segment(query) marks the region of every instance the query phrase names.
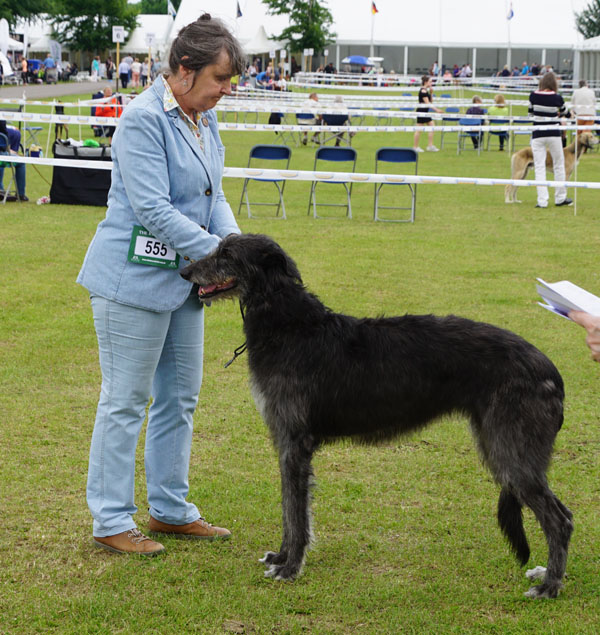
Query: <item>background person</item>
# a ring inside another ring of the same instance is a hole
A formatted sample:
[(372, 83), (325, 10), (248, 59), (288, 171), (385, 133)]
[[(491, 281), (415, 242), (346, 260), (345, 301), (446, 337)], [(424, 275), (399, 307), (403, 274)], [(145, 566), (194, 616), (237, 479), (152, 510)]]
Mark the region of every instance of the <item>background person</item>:
[[(478, 95), (474, 95), (472, 99), (472, 106), (467, 110), (465, 114), (470, 115), (474, 115), (484, 117), (486, 113), (485, 112), (481, 105), (482, 101)], [(471, 135), (470, 137), (472, 142), (475, 149), (478, 149), (480, 144), (483, 146), (484, 133), (480, 131), (479, 135)]]
[(123, 59), (120, 63), (118, 69), (120, 82), (123, 89), (127, 88), (129, 81), (129, 66), (127, 62)]
[[(418, 94), (418, 98), (419, 104), (432, 104), (433, 96), (433, 79), (429, 76), (425, 75), (421, 77), (422, 85)], [(432, 118), (425, 116), (418, 116), (416, 122), (418, 126), (426, 125), (430, 126), (434, 125)], [(428, 142), (427, 151), (437, 152), (438, 148), (433, 145), (434, 131), (428, 132)], [(423, 152), (419, 145), (421, 130), (417, 130), (414, 134), (414, 140), (413, 147), (416, 152)], [(428, 113), (431, 109), (438, 113), (443, 112), (436, 107), (428, 106), (426, 107), (418, 107), (416, 112), (423, 113)]]
[[(7, 126), (6, 121), (0, 119), (0, 132), (7, 137), (9, 144), (8, 150), (10, 154), (18, 155), (19, 153), (21, 138), (21, 134), (20, 130), (12, 126)], [(26, 164), (22, 163), (14, 163), (15, 171), (15, 177), (17, 193), (17, 199), (26, 202), (29, 200), (25, 193), (26, 185)], [(1, 196), (4, 197), (4, 187), (3, 183), (4, 171), (4, 167), (0, 167), (0, 190), (2, 190)], [(7, 200), (15, 200), (14, 197), (8, 197)]]
[[(529, 97), (529, 114), (534, 117), (531, 146), (533, 154), (535, 174), (535, 180), (546, 180), (546, 162), (547, 152), (551, 155), (555, 181), (565, 181), (564, 157), (560, 124), (561, 117), (569, 116), (562, 96), (558, 94), (558, 86), (556, 76), (551, 71), (541, 77), (538, 90), (532, 92)], [(559, 206), (572, 205), (573, 201), (567, 197), (566, 187), (555, 187), (555, 204)], [(547, 186), (537, 186), (537, 208), (544, 208), (548, 207), (549, 195)], [(536, 126), (541, 126), (555, 125), (555, 129), (543, 130), (536, 130)]]
[[(497, 94), (494, 98), (494, 105), (488, 108), (488, 116), (491, 118), (500, 118), (509, 117), (509, 111), (503, 95)], [(499, 132), (499, 151), (503, 151), (505, 142), (507, 141), (509, 136), (507, 131)]]
[[(591, 126), (595, 124), (596, 106), (596, 98), (594, 90), (589, 88), (586, 80), (579, 80), (579, 88), (573, 91), (571, 102), (572, 106), (572, 111), (576, 118), (577, 126)], [(587, 153), (587, 146), (583, 151)], [(576, 134), (580, 134), (580, 129)]]
[[(107, 117), (116, 118), (121, 116), (122, 112), (122, 106), (118, 105), (117, 97), (113, 95), (111, 86), (104, 87), (103, 96), (107, 101), (97, 106), (96, 107), (95, 116), (100, 117)], [(112, 138), (115, 132), (116, 126), (103, 126), (101, 137)]]
[[(206, 523), (195, 504), (187, 501), (189, 463), (195, 410), (201, 385), (203, 354), (203, 308), (196, 288), (179, 275), (181, 267), (214, 251), (223, 237), (240, 231), (221, 187), (225, 156), (214, 108), (222, 96), (230, 93), (230, 77), (242, 71), (245, 54), (224, 23), (205, 15), (181, 29), (173, 42), (169, 57), (169, 70), (125, 108), (112, 144), (113, 171), (106, 218), (100, 223), (86, 255), (78, 280), (90, 293), (99, 350), (102, 384), (90, 452), (87, 498), (94, 520), (93, 529), (95, 544), (112, 552), (151, 555), (164, 551), (163, 546), (140, 533), (135, 524), (134, 482), (136, 445), (150, 397), (145, 449), (145, 470), (150, 516), (149, 531), (193, 538), (228, 538), (230, 531)], [(153, 263), (145, 259), (144, 244), (158, 258)], [(139, 253), (134, 249), (140, 238), (143, 244)]]

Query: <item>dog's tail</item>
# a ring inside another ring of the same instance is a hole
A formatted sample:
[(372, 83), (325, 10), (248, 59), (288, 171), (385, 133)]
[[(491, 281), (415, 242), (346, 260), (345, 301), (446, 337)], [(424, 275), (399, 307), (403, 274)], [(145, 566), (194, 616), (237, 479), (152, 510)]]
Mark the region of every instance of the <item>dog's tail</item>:
[(501, 530), (507, 539), (512, 550), (521, 564), (525, 565), (529, 559), (530, 555), (530, 550), (523, 526), (522, 511), (522, 506), (518, 499), (506, 488), (501, 489), (498, 505), (498, 522)]

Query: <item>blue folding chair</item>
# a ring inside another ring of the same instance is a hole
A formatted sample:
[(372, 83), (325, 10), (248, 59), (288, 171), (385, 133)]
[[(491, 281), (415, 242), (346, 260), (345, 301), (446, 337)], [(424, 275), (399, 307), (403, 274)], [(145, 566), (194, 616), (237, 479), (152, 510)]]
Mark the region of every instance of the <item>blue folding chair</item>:
[[(414, 222), (415, 218), (417, 186), (416, 184), (397, 182), (391, 182), (387, 183), (376, 183), (374, 194), (374, 221), (395, 222)], [(379, 173), (379, 164), (383, 162), (388, 164), (392, 163), (397, 164), (414, 164), (414, 173), (416, 176), (418, 169), (418, 154), (413, 148), (391, 147), (383, 147), (376, 150), (375, 161), (375, 173)], [(409, 188), (411, 195), (411, 199), (410, 206), (383, 206), (379, 204), (380, 191), (385, 185), (397, 186), (401, 185)], [(402, 218), (395, 219), (389, 218), (382, 218), (379, 214), (379, 209), (396, 210), (411, 210), (410, 217), (406, 219)]]
[[(247, 168), (258, 168), (257, 162), (261, 161), (280, 162), (273, 169), (288, 169), (291, 156), (291, 150), (288, 146), (272, 145), (256, 145), (251, 148)], [(257, 176), (245, 178), (242, 193), (238, 210), (238, 216), (245, 198), (249, 218), (256, 217), (252, 215), (248, 193), (248, 187), (249, 181), (257, 181), (273, 183), (276, 187), (278, 191), (278, 202), (253, 202), (252, 205), (257, 206), (273, 206), (277, 208), (275, 217), (279, 216), (280, 209), (284, 220), (286, 216), (283, 195), (286, 181), (284, 180)]]
[[(332, 147), (319, 147), (315, 154), (314, 171), (318, 171), (320, 162), (334, 162), (350, 164), (352, 169), (344, 171), (355, 172), (357, 152), (352, 148)], [(346, 191), (347, 200), (346, 204), (336, 203), (321, 203), (320, 205), (326, 207), (341, 207), (346, 208), (346, 216), (352, 219), (351, 200), (352, 182), (325, 180), (320, 181), (325, 184), (339, 184), (343, 185)], [(320, 218), (317, 214), (316, 189), (318, 183), (315, 179), (312, 184), (311, 189), (308, 208), (308, 214), (310, 214), (312, 204), (314, 218)]]
[[(471, 140), (475, 138), (478, 139), (477, 150), (478, 155), (480, 155), (482, 143), (482, 131), (477, 129), (473, 130), (460, 130), (458, 134), (457, 145), (457, 154), (460, 154), (461, 150), (464, 150), (464, 143), (466, 139)], [(484, 120), (477, 118), (462, 118), (458, 122), (459, 126), (467, 126), (472, 127), (477, 126), (481, 126)]]
[[(459, 107), (446, 107), (445, 110), (446, 115), (442, 116), (442, 122), (451, 126), (457, 125), (460, 119), (460, 115), (458, 114), (460, 111)], [(442, 129), (441, 134), (440, 149), (443, 149), (444, 145), (444, 136), (446, 132), (450, 135), (451, 131), (446, 131)]]
[[(322, 116), (324, 125), (331, 126), (345, 126), (350, 124), (349, 114), (323, 114)], [(343, 132), (337, 132), (335, 133), (328, 133), (331, 135), (327, 137), (327, 133), (323, 133), (323, 138), (321, 142), (322, 145), (326, 145), (328, 141), (335, 140), (337, 145), (343, 143), (351, 147), (351, 139), (353, 135)], [(345, 138), (346, 133), (348, 138)]]

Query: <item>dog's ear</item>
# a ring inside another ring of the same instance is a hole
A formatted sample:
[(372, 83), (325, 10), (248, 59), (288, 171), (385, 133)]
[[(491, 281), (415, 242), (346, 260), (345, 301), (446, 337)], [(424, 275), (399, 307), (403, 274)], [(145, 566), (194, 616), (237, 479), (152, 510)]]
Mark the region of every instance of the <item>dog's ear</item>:
[(266, 269), (277, 269), (279, 270), (289, 277), (296, 278), (301, 284), (302, 282), (299, 271), (296, 266), (293, 260), (284, 253), (271, 251), (265, 254), (263, 261), (263, 264)]

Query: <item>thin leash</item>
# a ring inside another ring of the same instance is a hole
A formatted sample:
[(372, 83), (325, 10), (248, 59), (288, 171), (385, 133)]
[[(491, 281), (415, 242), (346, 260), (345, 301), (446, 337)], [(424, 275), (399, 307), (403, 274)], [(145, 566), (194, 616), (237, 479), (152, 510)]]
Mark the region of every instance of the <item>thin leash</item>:
[[(243, 344), (239, 346), (234, 350), (234, 354), (232, 358), (228, 362), (224, 364), (224, 368), (228, 368), (236, 359), (246, 351), (247, 347), (247, 340), (245, 340)], [(239, 304), (242, 320), (245, 321), (245, 316), (243, 306), (240, 300)]]

